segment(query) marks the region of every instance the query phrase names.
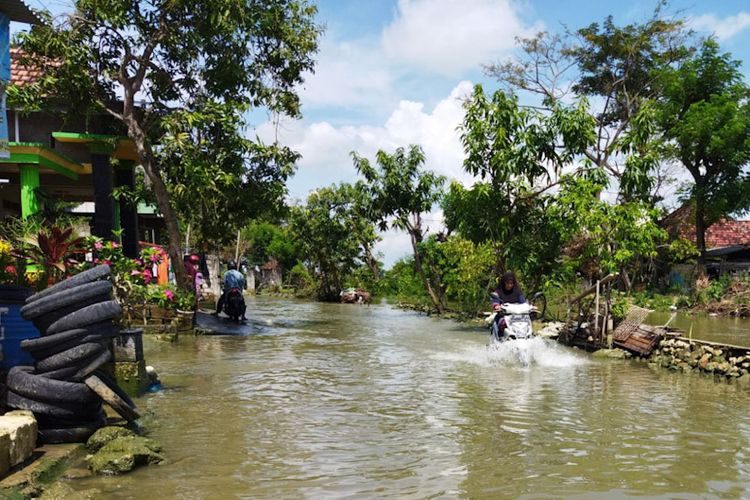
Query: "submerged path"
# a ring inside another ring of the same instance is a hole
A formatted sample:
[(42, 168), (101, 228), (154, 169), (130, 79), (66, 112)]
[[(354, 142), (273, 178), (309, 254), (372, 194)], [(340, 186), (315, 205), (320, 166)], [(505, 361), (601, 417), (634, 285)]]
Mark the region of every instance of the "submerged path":
[(253, 298), (248, 303), (250, 336), (183, 336), (173, 345), (145, 338), (147, 361), (158, 369), (166, 390), (140, 398), (139, 404), (149, 415), (144, 423), (170, 459), (166, 465), (141, 469), (121, 478), (86, 478), (70, 483), (77, 489), (97, 488), (105, 498), (421, 498), (431, 497), (506, 498), (631, 496), (736, 498), (750, 495), (750, 435), (749, 394), (743, 389), (702, 377), (655, 370), (637, 361), (600, 361), (537, 338), (512, 349), (489, 350), (484, 331), (387, 307), (311, 303)]

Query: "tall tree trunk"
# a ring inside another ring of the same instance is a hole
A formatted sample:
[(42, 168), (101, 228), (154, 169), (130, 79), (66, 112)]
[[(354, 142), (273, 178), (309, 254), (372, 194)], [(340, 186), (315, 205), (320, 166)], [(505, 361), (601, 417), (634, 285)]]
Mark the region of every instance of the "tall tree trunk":
[(699, 265), (705, 265), (706, 259), (706, 246), (705, 235), (706, 229), (704, 199), (705, 198), (703, 186), (697, 183), (696, 185), (695, 208), (695, 219), (696, 241), (696, 245), (700, 253), (699, 260)]
[(439, 314), (443, 314), (445, 312), (445, 308), (440, 298), (433, 289), (424, 271), (420, 252), (418, 246), (421, 239), (421, 229), (417, 227), (413, 228), (408, 228), (413, 249), (415, 266), (420, 277), (431, 299)]
[(380, 272), (377, 260), (375, 259), (369, 246), (363, 245), (365, 256), (365, 261), (368, 267), (371, 271), (375, 282), (378, 282), (380, 277)]
[(128, 126), (128, 135), (134, 143), (138, 154), (140, 163), (149, 179), (155, 196), (158, 208), (164, 219), (169, 239), (168, 252), (178, 287), (184, 290), (189, 290), (189, 284), (185, 272), (180, 245), (181, 239), (177, 216), (169, 201), (169, 194), (149, 146), (146, 142), (145, 134), (132, 116), (126, 122)]

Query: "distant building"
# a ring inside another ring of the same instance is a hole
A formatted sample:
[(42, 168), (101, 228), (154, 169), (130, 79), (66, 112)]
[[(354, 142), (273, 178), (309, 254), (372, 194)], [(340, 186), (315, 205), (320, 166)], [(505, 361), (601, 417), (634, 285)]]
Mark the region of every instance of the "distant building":
[[(706, 267), (709, 274), (719, 275), (729, 272), (750, 271), (750, 221), (735, 220), (731, 218), (725, 218), (707, 227), (705, 234), (707, 263)], [(696, 243), (694, 209), (693, 204), (686, 204), (664, 217), (662, 224), (673, 238), (682, 238)]]
[[(133, 142), (128, 138), (121, 124), (104, 114), (84, 115), (63, 118), (52, 112), (25, 113), (20, 109), (8, 109), (5, 115), (8, 125), (8, 155), (0, 158), (0, 218), (10, 216), (25, 218), (43, 209), (46, 198), (81, 204), (73, 212), (90, 217), (90, 233), (105, 238), (113, 238), (112, 230), (122, 230), (123, 252), (132, 257), (138, 256), (139, 241), (160, 242), (159, 232), (164, 224), (152, 208), (143, 206), (141, 210), (129, 203), (115, 200), (112, 195), (114, 188), (121, 186), (133, 188), (135, 184), (135, 168), (138, 158)], [(22, 51), (10, 48), (11, 85), (24, 86), (35, 82), (41, 75), (40, 69), (24, 63)], [(1, 11), (6, 2), (0, 2)], [(141, 232), (139, 220), (144, 227)]]
[(261, 287), (278, 287), (282, 285), (282, 268), (276, 259), (272, 259), (260, 266), (261, 276)]

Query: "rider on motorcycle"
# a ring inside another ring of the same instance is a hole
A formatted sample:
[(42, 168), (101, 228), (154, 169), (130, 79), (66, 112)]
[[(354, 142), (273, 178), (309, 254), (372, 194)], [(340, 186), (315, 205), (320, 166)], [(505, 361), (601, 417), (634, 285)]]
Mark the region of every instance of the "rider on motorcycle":
[(222, 310), (223, 305), (232, 289), (238, 289), (241, 294), (245, 286), (245, 278), (243, 274), (237, 270), (237, 263), (232, 259), (230, 259), (227, 264), (228, 269), (224, 275), (223, 282), (223, 289), (222, 294), (218, 300), (216, 310), (213, 314), (217, 317)]
[[(512, 303), (521, 304), (526, 303), (526, 298), (518, 285), (514, 272), (506, 272), (501, 278), (499, 287), (491, 294), (493, 311), (497, 312), (502, 309), (502, 305)], [(499, 313), (495, 320), (497, 323), (497, 331), (498, 337), (502, 337), (504, 331), (507, 325), (504, 317)]]

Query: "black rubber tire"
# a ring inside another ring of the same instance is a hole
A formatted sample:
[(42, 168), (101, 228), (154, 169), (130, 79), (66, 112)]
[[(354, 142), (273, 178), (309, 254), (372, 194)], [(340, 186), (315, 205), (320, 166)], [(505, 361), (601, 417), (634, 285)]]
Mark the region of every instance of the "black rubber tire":
[(90, 343), (82, 344), (44, 359), (36, 363), (35, 367), (38, 373), (42, 373), (72, 366), (81, 366), (100, 354), (107, 347), (100, 343)]
[(102, 401), (106, 403), (128, 422), (133, 422), (141, 417), (140, 411), (130, 397), (111, 379), (102, 373), (98, 372), (94, 375), (92, 375), (85, 379), (84, 383), (101, 397)]
[(96, 418), (84, 420), (56, 418), (40, 415), (37, 420), (38, 424), (38, 442), (41, 444), (57, 444), (62, 443), (85, 442), (95, 432), (102, 427), (107, 425), (106, 414), (101, 410)]
[(106, 425), (107, 419), (106, 414), (103, 409), (95, 416), (82, 418), (68, 418), (54, 417), (47, 415), (38, 415), (37, 418), (38, 428), (53, 429), (74, 427), (87, 426), (97, 422), (100, 422)]
[(109, 281), (99, 281), (84, 284), (52, 294), (30, 303), (28, 303), (21, 308), (21, 314), (24, 319), (31, 320), (50, 313), (59, 309), (63, 309), (86, 301), (92, 297), (98, 297), (102, 296), (111, 297), (112, 285)]
[(41, 377), (33, 373), (33, 368), (18, 366), (10, 369), (7, 378), (7, 387), (20, 396), (38, 401), (56, 403), (77, 403), (84, 404), (96, 402), (97, 396), (89, 387), (82, 383), (70, 382)]
[(34, 319), (32, 321), (34, 325), (40, 333), (41, 336), (47, 336), (48, 334), (47, 330), (53, 323), (66, 316), (79, 310), (94, 304), (112, 300), (111, 293), (101, 294), (102, 295), (91, 296), (85, 299), (70, 305), (50, 312)]
[(76, 382), (81, 382), (88, 377), (103, 365), (110, 361), (112, 359), (112, 355), (108, 348), (99, 355), (78, 369), (74, 374), (69, 377), (70, 380)]
[(35, 351), (31, 353), (35, 360), (41, 360), (84, 343), (105, 343), (109, 342), (112, 336), (104, 334), (91, 334), (84, 337), (72, 339), (66, 342), (61, 343), (48, 349)]
[(87, 336), (95, 334), (104, 334), (108, 336), (116, 336), (117, 330), (111, 321), (106, 321), (82, 328), (64, 331), (56, 334), (29, 339), (21, 340), (20, 345), (21, 349), (34, 355), (37, 352), (50, 350), (57, 346), (64, 345), (74, 339), (82, 339)]
[(44, 290), (33, 295), (26, 300), (26, 304), (31, 303), (53, 294), (84, 284), (107, 278), (110, 276), (111, 272), (109, 265), (101, 265), (80, 273), (54, 285)]
[(10, 390), (7, 390), (7, 405), (12, 408), (29, 410), (36, 414), (46, 415), (54, 417), (73, 419), (86, 419), (90, 420), (96, 417), (101, 410), (101, 402), (97, 400), (94, 404), (53, 403), (38, 401), (21, 396)]
[(44, 444), (82, 443), (84, 443), (100, 428), (104, 426), (98, 423), (86, 426), (50, 429), (38, 429), (38, 444)]
[(42, 373), (36, 373), (41, 377), (53, 379), (58, 380), (63, 380), (67, 381), (71, 380), (71, 377), (77, 373), (81, 368), (77, 365), (60, 369)]
[(55, 322), (47, 329), (46, 334), (51, 335), (67, 330), (84, 328), (94, 324), (113, 319), (119, 316), (122, 310), (120, 305), (115, 300), (102, 302), (85, 307), (62, 318)]

